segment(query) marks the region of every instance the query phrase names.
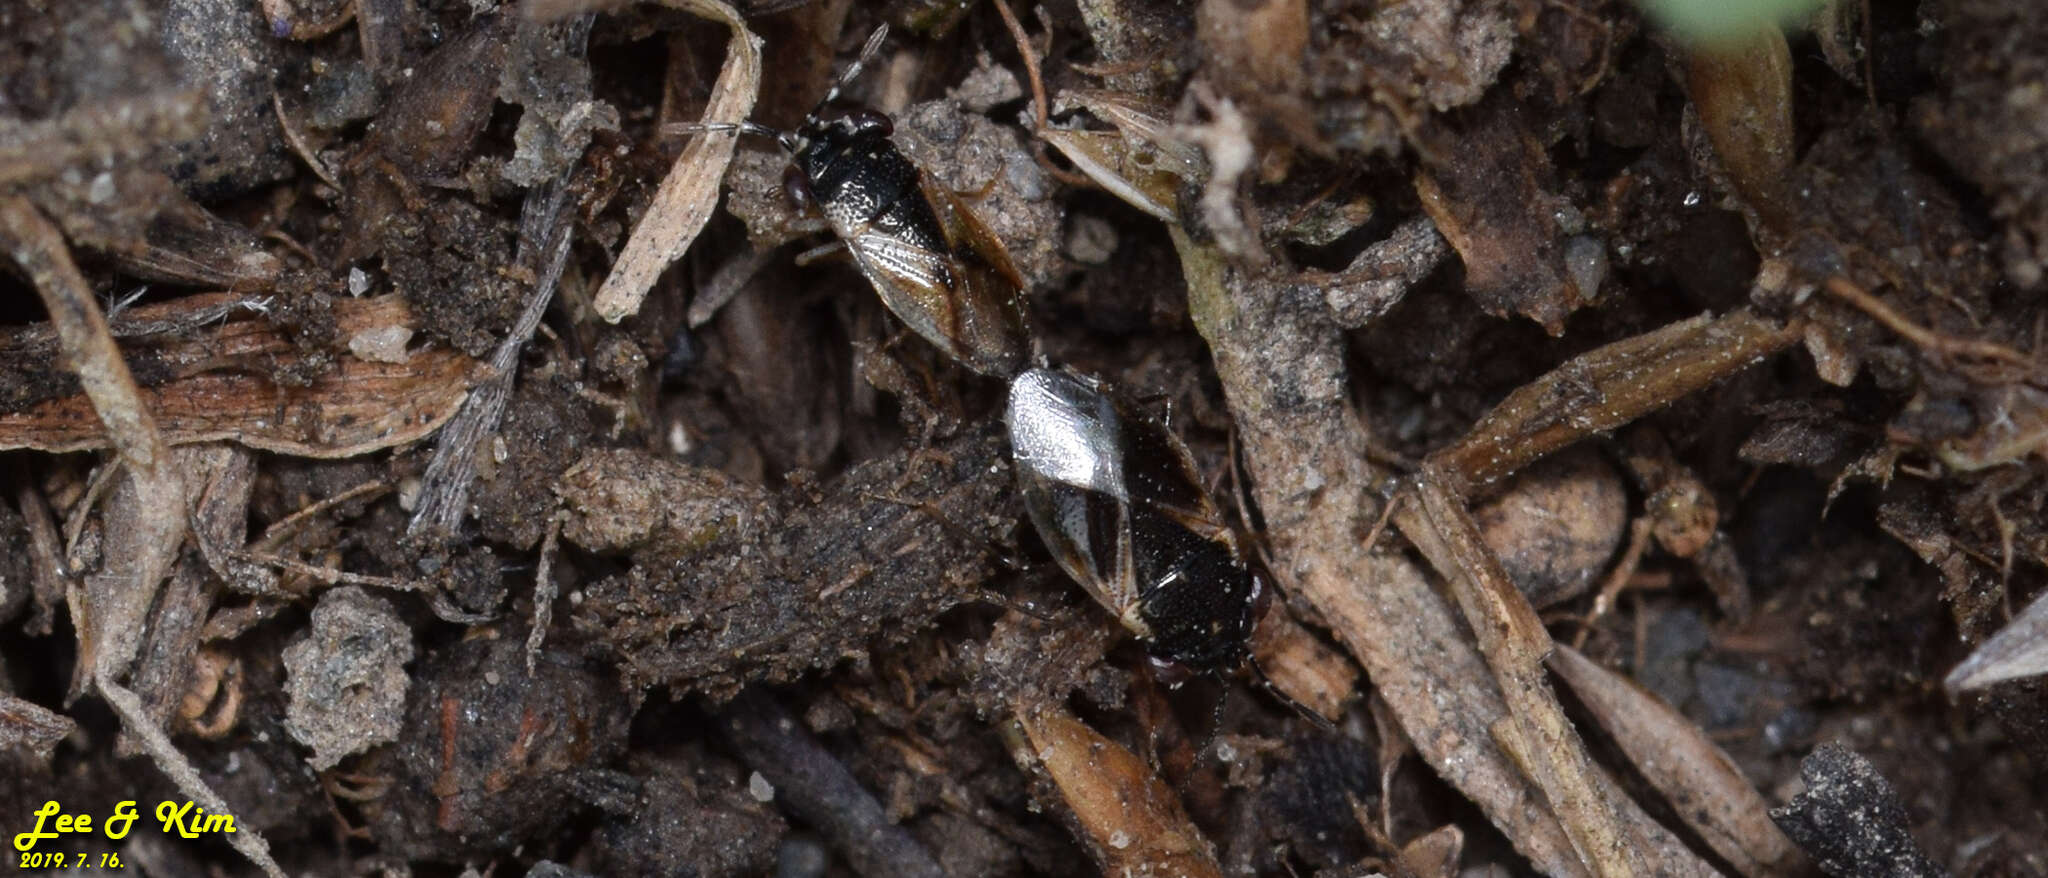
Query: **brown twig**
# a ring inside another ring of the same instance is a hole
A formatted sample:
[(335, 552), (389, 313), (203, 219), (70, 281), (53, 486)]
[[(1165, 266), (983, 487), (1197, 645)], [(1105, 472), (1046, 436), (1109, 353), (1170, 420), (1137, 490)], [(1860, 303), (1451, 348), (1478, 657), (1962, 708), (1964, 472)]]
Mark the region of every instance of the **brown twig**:
[(994, 0), (995, 7), (1014, 40), (1020, 56), (1026, 68), (1027, 78), (1033, 95), (1034, 117), (1034, 129), (1042, 131), (1047, 127), (1049, 114), (1047, 101), (1037, 57), (1026, 32), (1006, 0)]
[(1918, 325), (1849, 279), (1841, 276), (1830, 276), (1821, 287), (1830, 294), (1858, 308), (1894, 332), (1922, 349), (1943, 357), (1969, 357), (2010, 365), (2031, 371), (2038, 367), (2032, 357), (2000, 344), (1978, 339), (1955, 338)]
[(727, 705), (720, 718), (728, 740), (744, 762), (769, 783), (776, 798), (825, 837), (844, 856), (855, 872), (867, 878), (942, 878), (944, 873), (930, 853), (905, 829), (890, 821), (884, 808), (839, 760), (806, 732), (796, 718), (764, 692), (749, 689)]
[(1358, 538), (1368, 517), (1382, 511), (1379, 489), (1386, 478), (1367, 462), (1363, 428), (1348, 402), (1342, 331), (1329, 321), (1303, 319), (1321, 309), (1312, 290), (1295, 290), (1229, 267), (1219, 253), (1173, 230), (1189, 289), (1190, 312), (1216, 357), (1217, 371), (1236, 421), (1278, 562), (1297, 573), (1300, 590), (1361, 665), (1420, 757), (1477, 805), (1537, 869), (1560, 875), (1587, 875), (1553, 815), (1492, 738), (1490, 729), (1507, 712), (1454, 610), (1406, 556), (1372, 554)]
[(33, 754), (39, 759), (48, 760), (57, 744), (77, 729), (76, 723), (67, 717), (36, 704), (8, 694), (0, 694), (0, 748), (16, 749)]
[(104, 424), (121, 460), (139, 477), (154, 485), (171, 481), (173, 474), (162, 471), (168, 453), (88, 284), (75, 266), (58, 230), (26, 199), (14, 197), (0, 200), (0, 234), (15, 262), (29, 275), (43, 301), (64, 350), (85, 391)]
[(527, 637), (525, 662), (529, 676), (535, 672), (540, 651), (552, 619), (554, 601), (558, 592), (553, 576), (553, 568), (558, 552), (558, 543), (562, 527), (562, 517), (558, 514), (550, 517), (540, 548), (535, 577), (532, 624)]
[(309, 504), (290, 514), (269, 526), (258, 540), (248, 546), (248, 551), (258, 554), (273, 554), (283, 542), (297, 532), (300, 525), (315, 516), (323, 514), (341, 504), (355, 499), (380, 496), (393, 488), (392, 484), (385, 478), (375, 478), (357, 484), (334, 495)]
[(1629, 540), (1622, 556), (1610, 571), (1597, 593), (1592, 608), (1580, 623), (1580, 629), (1571, 645), (1575, 649), (1582, 649), (1595, 624), (1611, 610), (1615, 601), (1634, 575), (1650, 539), (1652, 519), (1647, 516), (1637, 517), (1630, 527)]
[(1050, 161), (1041, 133), (1047, 130), (1049, 122), (1049, 104), (1044, 88), (1039, 60), (1021, 23), (1005, 0), (995, 0), (996, 8), (1016, 44), (1017, 50), (1026, 68), (1027, 79), (1033, 95), (1034, 119), (1033, 155), (1036, 162), (1049, 174), (1063, 183), (1072, 186), (1092, 187), (1094, 183), (1086, 177), (1060, 168)]

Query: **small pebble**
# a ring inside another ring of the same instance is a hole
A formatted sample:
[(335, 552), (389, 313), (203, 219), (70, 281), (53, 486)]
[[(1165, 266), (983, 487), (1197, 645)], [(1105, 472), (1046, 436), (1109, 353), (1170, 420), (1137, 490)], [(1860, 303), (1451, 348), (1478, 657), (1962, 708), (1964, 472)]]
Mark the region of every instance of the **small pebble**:
[(825, 875), (830, 864), (830, 854), (815, 840), (803, 835), (790, 835), (783, 840), (778, 850), (776, 878), (818, 878)]

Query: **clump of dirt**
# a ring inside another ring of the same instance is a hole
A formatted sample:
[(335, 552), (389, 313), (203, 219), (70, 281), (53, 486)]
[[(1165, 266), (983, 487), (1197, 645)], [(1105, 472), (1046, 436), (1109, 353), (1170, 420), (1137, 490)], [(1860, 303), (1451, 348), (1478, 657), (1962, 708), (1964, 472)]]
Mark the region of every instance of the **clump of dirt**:
[[(150, 874), (881, 875), (2032, 874), (2048, 856), (2048, 641), (2048, 374), (2040, 350), (2048, 240), (2048, 25), (2016, 0), (1827, 5), (1807, 19), (1696, 43), (1621, 3), (1266, 1), (886, 4), (435, 0), (81, 0), (0, 6), (0, 318), (0, 827), (26, 832), (47, 800), (98, 817), (125, 800), (187, 802), (237, 818), (235, 836), (192, 840), (143, 823), (106, 849)], [(1028, 316), (1032, 365), (1084, 372), (1186, 443), (1201, 485), (1177, 497), (1100, 435), (1055, 516), (1091, 555), (1057, 560), (1026, 518), (1004, 421), (1008, 383), (951, 361), (888, 309), (1012, 294)], [(1157, 563), (1223, 545), (1257, 577), (1259, 622), (1245, 667), (1194, 679), (1148, 654), (1145, 570), (1221, 574)], [(808, 114), (836, 86), (821, 125), (877, 122), (916, 172), (789, 187)], [(886, 214), (848, 248), (819, 214), (879, 194), (976, 216), (991, 240)], [(658, 254), (645, 297), (614, 322), (604, 286), (636, 238)], [(743, 95), (747, 120), (794, 136), (700, 126), (709, 108)], [(893, 27), (857, 76), (835, 84), (880, 24)], [(704, 216), (681, 234), (646, 217)], [(989, 269), (999, 245), (1023, 286)]]

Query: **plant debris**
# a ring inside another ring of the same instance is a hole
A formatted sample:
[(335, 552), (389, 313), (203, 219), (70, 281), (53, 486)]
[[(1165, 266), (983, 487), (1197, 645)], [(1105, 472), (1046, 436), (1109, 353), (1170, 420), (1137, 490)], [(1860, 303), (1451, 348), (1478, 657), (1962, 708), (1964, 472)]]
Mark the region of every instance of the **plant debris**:
[[(2031, 875), (2048, 861), (2048, 253), (2048, 31), (2018, 0), (1776, 4), (1743, 16), (1690, 3), (1290, 0), (819, 3), (800, 0), (80, 0), (0, 5), (0, 311), (0, 823), (25, 833), (47, 801), (98, 819), (133, 800), (145, 819), (105, 851), (150, 874), (665, 875)], [(1066, 508), (1017, 478), (1081, 478), (1013, 448), (1004, 421), (1011, 377), (1034, 367), (1090, 377), (1187, 447), (1188, 484), (1124, 486), (1102, 473)], [(1130, 545), (1231, 566), (1242, 673), (1200, 675), (1153, 660), (1152, 608), (1218, 572), (1074, 555), (1135, 495), (1150, 518)], [(791, 153), (844, 129), (903, 157), (800, 169), (793, 201)], [(954, 305), (992, 278), (1017, 310), (986, 357)], [(236, 818), (236, 833), (190, 838), (151, 823), (158, 802)], [(1053, 556), (1098, 586), (1143, 565), (1190, 577), (1098, 602)]]

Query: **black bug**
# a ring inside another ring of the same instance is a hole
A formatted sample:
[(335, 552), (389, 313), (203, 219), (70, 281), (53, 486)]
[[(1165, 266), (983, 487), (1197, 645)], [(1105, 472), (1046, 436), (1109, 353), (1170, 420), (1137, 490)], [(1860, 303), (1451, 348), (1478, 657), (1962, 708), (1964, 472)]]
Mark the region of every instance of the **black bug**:
[(1241, 560), (1234, 534), (1199, 481), (1189, 450), (1161, 422), (1131, 412), (1094, 379), (1041, 367), (1021, 373), (1012, 381), (1005, 419), (1026, 510), (1058, 564), (1142, 642), (1163, 678), (1173, 683), (1192, 674), (1218, 675), (1252, 663), (1248, 642), (1262, 607), (1264, 590), (1258, 576)]
[(894, 127), (888, 116), (869, 108), (828, 116), (827, 108), (881, 46), (887, 32), (886, 25), (872, 33), (860, 55), (795, 131), (780, 131), (757, 124), (685, 126), (689, 131), (736, 130), (773, 137), (793, 158), (785, 184), (799, 204), (814, 205), (887, 307), (912, 329), (948, 355), (983, 374), (1006, 377), (1023, 369), (1030, 355), (1030, 338), (1022, 302), (1023, 281), (1002, 244), (959, 197), (903, 154), (890, 139)]
[(1143, 644), (1162, 679), (1175, 684), (1197, 674), (1217, 676), (1247, 667), (1261, 686), (1318, 724), (1328, 722), (1273, 688), (1252, 658), (1249, 639), (1265, 604), (1263, 583), (1239, 554), (1236, 536), (1199, 480), (1189, 451), (1163, 423), (1135, 414), (1095, 379), (1047, 368), (1026, 368), (1033, 351), (1017, 272), (1001, 244), (959, 198), (896, 149), (888, 116), (867, 108), (829, 117), (824, 111), (878, 50), (887, 31), (881, 27), (801, 126), (787, 133), (753, 123), (695, 127), (770, 135), (793, 156), (785, 184), (796, 201), (815, 206), (891, 311), (943, 352), (981, 373), (1010, 379), (1006, 424), (1028, 514), (1058, 564)]

